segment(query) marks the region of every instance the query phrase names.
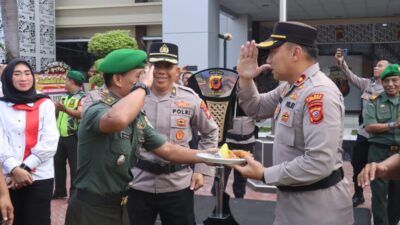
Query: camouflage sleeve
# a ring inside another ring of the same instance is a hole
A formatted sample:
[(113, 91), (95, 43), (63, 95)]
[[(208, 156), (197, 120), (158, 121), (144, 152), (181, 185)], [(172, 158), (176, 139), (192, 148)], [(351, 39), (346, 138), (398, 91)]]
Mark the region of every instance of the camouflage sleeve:
[(138, 118), (138, 120), (145, 123), (146, 125), (144, 129), (144, 136), (145, 142), (144, 140), (143, 146), (146, 150), (151, 151), (158, 148), (164, 144), (166, 143), (166, 139), (153, 128), (146, 116), (142, 113), (141, 113)]

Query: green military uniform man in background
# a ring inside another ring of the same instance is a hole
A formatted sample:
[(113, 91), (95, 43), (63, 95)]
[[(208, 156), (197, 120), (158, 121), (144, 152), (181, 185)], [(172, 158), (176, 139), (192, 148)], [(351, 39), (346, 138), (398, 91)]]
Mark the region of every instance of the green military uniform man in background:
[(53, 198), (54, 199), (67, 197), (66, 182), (66, 161), (68, 158), (68, 162), (70, 170), (70, 196), (75, 188), (74, 183), (77, 167), (77, 148), (78, 140), (76, 135), (79, 123), (79, 119), (81, 118), (81, 98), (85, 95), (81, 88), (85, 79), (83, 74), (81, 72), (74, 70), (70, 70), (67, 74), (65, 84), (65, 88), (67, 91), (66, 95), (62, 96), (61, 101), (55, 103), (57, 111), (57, 127), (60, 134), (60, 138), (58, 144), (57, 151), (54, 157), (55, 181), (55, 188)]
[[(369, 140), (370, 144), (368, 155), (368, 161), (378, 163), (383, 161), (393, 155), (399, 153), (400, 147), (400, 113), (399, 109), (400, 103), (400, 74), (399, 65), (395, 64), (389, 64), (381, 74), (381, 78), (384, 91), (376, 97), (372, 97), (364, 110), (363, 114), (366, 126), (365, 128), (370, 134)], [(400, 219), (400, 181), (379, 178), (371, 182), (372, 198), (372, 211), (375, 225), (397, 225)]]
[(149, 88), (152, 84), (154, 67), (152, 65), (148, 71), (144, 70), (147, 56), (143, 50), (121, 49), (110, 52), (99, 65), (99, 70), (104, 73), (105, 83), (110, 93), (103, 97), (101, 101), (90, 106), (84, 114), (78, 132), (79, 141), (78, 148), (78, 169), (76, 183), (77, 189), (68, 206), (65, 225), (81, 225), (85, 224), (108, 225), (130, 225), (126, 210), (128, 184), (133, 178), (130, 170), (133, 166), (136, 151), (142, 147), (167, 160), (178, 163), (198, 163), (202, 162), (196, 155), (198, 151), (167, 143), (164, 138), (155, 131), (141, 110), (145, 96), (149, 93)]

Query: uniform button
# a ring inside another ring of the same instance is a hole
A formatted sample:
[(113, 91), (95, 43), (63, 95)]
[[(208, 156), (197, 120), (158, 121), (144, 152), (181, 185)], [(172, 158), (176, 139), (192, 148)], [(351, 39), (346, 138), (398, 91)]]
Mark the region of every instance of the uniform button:
[(21, 146), (18, 146), (18, 148), (21, 148)]
[(18, 133), (18, 135), (21, 135), (21, 133)]
[(21, 120), (18, 120), (18, 122), (21, 122)]

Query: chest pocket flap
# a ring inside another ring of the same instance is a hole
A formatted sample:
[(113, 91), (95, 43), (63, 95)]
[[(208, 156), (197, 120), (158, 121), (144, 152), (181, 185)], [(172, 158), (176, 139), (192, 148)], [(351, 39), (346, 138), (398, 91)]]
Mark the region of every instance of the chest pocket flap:
[(288, 110), (287, 108), (283, 108), (279, 114), (276, 119), (276, 133), (275, 137), (280, 143), (285, 144), (290, 146), (294, 146), (295, 137), (294, 120), (294, 111), (292, 110)]
[(391, 118), (391, 113), (390, 108), (388, 104), (387, 104), (382, 103), (377, 105), (377, 117), (380, 123), (381, 122), (386, 122), (390, 120)]
[(126, 155), (130, 154), (130, 151), (132, 151), (132, 131), (133, 133), (131, 126), (129, 126), (123, 130), (119, 132), (114, 133), (111, 149), (112, 152), (116, 153), (122, 155), (120, 154)]

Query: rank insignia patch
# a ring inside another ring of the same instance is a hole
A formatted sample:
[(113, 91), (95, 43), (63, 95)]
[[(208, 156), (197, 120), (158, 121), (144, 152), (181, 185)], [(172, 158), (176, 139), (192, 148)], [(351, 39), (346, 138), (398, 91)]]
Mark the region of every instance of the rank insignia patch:
[(176, 125), (180, 127), (186, 127), (186, 119), (182, 118), (180, 118), (176, 120)]
[(184, 108), (190, 107), (190, 103), (183, 101), (179, 101), (181, 102), (175, 102), (175, 104), (177, 107)]
[(295, 93), (294, 93), (289, 96), (291, 100), (296, 101), (298, 97), (299, 96)]
[(306, 76), (307, 75), (303, 74), (301, 75), (300, 75), (294, 84), (295, 86), (299, 86), (305, 81), (306, 77)]
[(289, 113), (288, 112), (284, 112), (281, 117), (281, 120), (284, 122), (288, 122), (289, 118)]

